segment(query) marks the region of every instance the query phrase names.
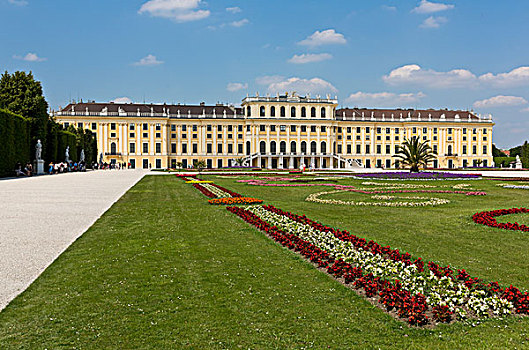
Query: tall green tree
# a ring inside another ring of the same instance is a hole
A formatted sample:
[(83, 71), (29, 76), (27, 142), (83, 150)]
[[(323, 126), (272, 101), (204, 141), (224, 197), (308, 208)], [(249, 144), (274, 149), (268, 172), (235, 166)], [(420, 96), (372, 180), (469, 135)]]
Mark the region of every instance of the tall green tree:
[(528, 141), (525, 141), (523, 145), (521, 147), (521, 154), (520, 158), (522, 162), (522, 166), (525, 168), (528, 168), (529, 166), (529, 145)]
[(436, 154), (432, 150), (427, 141), (422, 142), (417, 138), (405, 139), (403, 143), (397, 147), (396, 155), (392, 156), (396, 158), (402, 165), (410, 167), (410, 172), (419, 172), (419, 167), (426, 167), (430, 161), (436, 160)]
[(31, 126), (31, 144), (34, 145), (37, 139), (41, 139), (44, 145), (43, 149), (44, 157), (46, 152), (46, 143), (47, 125), (49, 120), (48, 109), (48, 104), (44, 97), (41, 82), (34, 79), (32, 72), (27, 73), (19, 71), (10, 74), (6, 71), (0, 78), (0, 107), (29, 119)]

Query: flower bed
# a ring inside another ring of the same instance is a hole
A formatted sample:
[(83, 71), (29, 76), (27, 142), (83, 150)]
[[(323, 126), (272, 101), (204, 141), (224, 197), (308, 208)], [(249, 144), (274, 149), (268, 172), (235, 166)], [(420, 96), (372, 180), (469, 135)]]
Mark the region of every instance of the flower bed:
[(510, 189), (518, 189), (529, 190), (529, 185), (521, 185), (503, 184), (497, 184), (497, 186)]
[(504, 229), (509, 230), (517, 230), (527, 232), (529, 231), (529, 227), (525, 225), (521, 225), (516, 222), (514, 223), (498, 223), (495, 217), (506, 215), (516, 214), (523, 213), (529, 213), (529, 209), (525, 208), (513, 208), (509, 209), (501, 209), (497, 210), (480, 212), (473, 215), (472, 219), (476, 223), (496, 228)]
[[(348, 192), (352, 191), (336, 190), (332, 191), (322, 192), (311, 194), (306, 198), (306, 201), (325, 204), (344, 205), (361, 206), (374, 206), (397, 207), (408, 207), (435, 206), (450, 203), (450, 201), (446, 199), (431, 197), (412, 197), (408, 196), (404, 197), (398, 197), (386, 195), (377, 195), (371, 196), (372, 199), (379, 200), (387, 200), (385, 201), (368, 202), (362, 201), (348, 201), (332, 199), (322, 199), (321, 196), (330, 194)], [(417, 200), (423, 200), (422, 202)], [(400, 199), (396, 201), (395, 199)]]
[(212, 181), (198, 180), (189, 180), (191, 181), (186, 181), (186, 183), (191, 184), (199, 184), (212, 183)]
[(263, 200), (258, 199), (250, 197), (226, 197), (224, 198), (216, 198), (208, 200), (209, 203), (215, 205), (237, 205), (246, 204), (244, 205), (258, 204), (263, 203)]
[(197, 179), (196, 176), (176, 175), (187, 183), (191, 184), (202, 193), (206, 196), (210, 198), (240, 197), (242, 197), (241, 195), (235, 192), (229, 190), (223, 187), (213, 183), (212, 181), (205, 181)]
[(361, 179), (376, 179), (399, 180), (462, 180), (477, 179), (481, 178), (481, 174), (457, 174), (446, 172), (421, 172), (417, 173), (403, 172), (382, 172), (378, 173), (371, 173), (355, 174), (355, 177)]
[(271, 206), (252, 206), (245, 209), (238, 207), (227, 207), (228, 210), (263, 231), (280, 244), (299, 253), (327, 272), (363, 294), (376, 300), (388, 311), (395, 311), (394, 315), (414, 325), (424, 325), (430, 322), (450, 322), (454, 315), (460, 318), (500, 316), (515, 312), (521, 314), (529, 314), (529, 294), (511, 286), (504, 289), (495, 282), (486, 284), (477, 278), (473, 278), (463, 270), (454, 271), (451, 267), (443, 267), (433, 262), (424, 262), (421, 258), (413, 259), (409, 253), (404, 253), (355, 236), (346, 231), (341, 231), (324, 225), (301, 216), (286, 212)]

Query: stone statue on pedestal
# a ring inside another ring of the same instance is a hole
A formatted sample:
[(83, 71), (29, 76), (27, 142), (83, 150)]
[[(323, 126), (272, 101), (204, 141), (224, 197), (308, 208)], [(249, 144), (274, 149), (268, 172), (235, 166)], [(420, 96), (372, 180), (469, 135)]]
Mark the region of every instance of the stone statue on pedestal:
[(70, 162), (69, 153), (69, 147), (68, 145), (65, 151), (65, 160), (68, 164)]
[(82, 149), (80, 155), (80, 162), (84, 162), (85, 160), (85, 154), (84, 149)]
[(522, 169), (523, 167), (522, 163), (520, 159), (519, 155), (516, 155), (516, 159), (515, 168), (518, 169)]
[(37, 161), (42, 159), (42, 146), (41, 141), (39, 138), (35, 147), (36, 151), (35, 152), (35, 157)]

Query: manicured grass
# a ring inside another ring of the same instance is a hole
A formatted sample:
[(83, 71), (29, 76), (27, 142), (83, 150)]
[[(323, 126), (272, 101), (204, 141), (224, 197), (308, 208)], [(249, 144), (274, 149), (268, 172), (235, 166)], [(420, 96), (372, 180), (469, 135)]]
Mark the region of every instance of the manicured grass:
[[(485, 321), (474, 325), (463, 323), (440, 326), (432, 330), (410, 328), (404, 323), (397, 321), (291, 252), (279, 246), (222, 207), (207, 205), (207, 199), (191, 186), (173, 176), (147, 176), (121, 199), (33, 283), (30, 288), (12, 302), (0, 315), (0, 348), (191, 348), (410, 348), (527, 348), (529, 319), (517, 317)], [(529, 246), (529, 237), (518, 232), (500, 231), (474, 224), (469, 217), (476, 211), (519, 206), (528, 199), (523, 192), (516, 196), (485, 181), (474, 182), (476, 187), (491, 193), (488, 197), (449, 196), (453, 203), (433, 208), (386, 208), (331, 206), (305, 202), (304, 197), (322, 188), (265, 188), (236, 184), (234, 180), (205, 176), (219, 184), (245, 195), (263, 199), (283, 209), (293, 211), (427, 258), (466, 268), (472, 274), (529, 289), (527, 253)]]
[[(526, 214), (516, 214), (506, 215), (500, 216), (495, 218), (498, 223), (508, 223), (508, 222), (512, 223), (516, 222), (521, 225), (524, 225), (529, 226), (529, 213), (524, 213)], [(529, 236), (529, 233), (525, 233), (528, 234)]]

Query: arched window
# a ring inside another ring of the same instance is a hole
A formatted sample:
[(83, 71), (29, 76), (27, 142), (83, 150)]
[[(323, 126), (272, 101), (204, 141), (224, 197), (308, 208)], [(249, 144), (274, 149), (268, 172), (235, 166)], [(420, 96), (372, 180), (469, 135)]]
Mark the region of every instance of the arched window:
[(322, 107), (321, 110), (321, 118), (325, 118), (326, 116), (326, 111), (325, 107)]
[(277, 150), (276, 147), (276, 143), (275, 141), (271, 141), (270, 146), (270, 152), (273, 154), (275, 154)]
[(307, 151), (307, 146), (305, 141), (302, 141), (301, 144), (301, 152), (305, 154)]
[(275, 117), (275, 108), (273, 105), (270, 110), (270, 113), (272, 117)]
[(291, 153), (295, 153), (294, 154), (297, 152), (296, 147), (296, 143), (295, 141), (291, 141), (290, 149)]
[(266, 152), (266, 143), (265, 141), (261, 141), (260, 144), (260, 153), (265, 154)]
[(112, 155), (116, 155), (117, 151), (116, 143), (114, 142), (112, 142), (110, 146), (111, 153)]
[(317, 108), (313, 107), (311, 109), (311, 117), (314, 118), (316, 117), (316, 109)]
[(314, 141), (312, 141), (311, 144), (311, 153), (315, 153), (314, 154), (318, 151), (316, 149), (317, 147), (316, 142)]
[(247, 106), (247, 116), (250, 117), (251, 115), (251, 107), (249, 106)]
[(280, 115), (281, 117), (285, 117), (286, 115), (286, 110), (284, 106), (283, 105), (280, 109)]
[(265, 106), (260, 106), (260, 117), (264, 117), (265, 115)]
[(291, 117), (294, 118), (296, 117), (296, 109), (295, 107), (291, 107)]
[(281, 141), (280, 144), (280, 153), (286, 153), (286, 143), (285, 141)]
[(306, 117), (306, 107), (302, 107), (301, 110), (301, 117)]
[(321, 143), (321, 153), (325, 154), (326, 152), (326, 143), (327, 142), (323, 141)]
[(246, 143), (246, 155), (250, 155), (251, 153), (251, 143), (252, 142), (248, 141)]

